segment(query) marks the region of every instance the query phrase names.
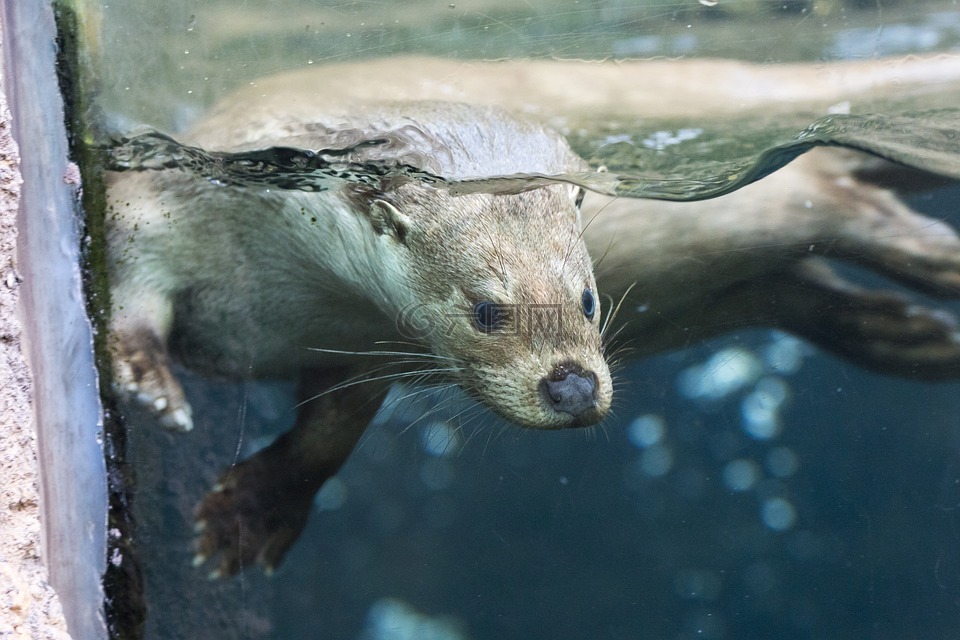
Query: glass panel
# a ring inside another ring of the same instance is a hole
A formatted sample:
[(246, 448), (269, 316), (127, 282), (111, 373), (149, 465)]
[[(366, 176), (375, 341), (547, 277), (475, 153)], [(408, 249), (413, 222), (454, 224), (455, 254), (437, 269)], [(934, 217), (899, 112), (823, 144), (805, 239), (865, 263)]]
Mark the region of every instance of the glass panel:
[[(738, 638), (944, 637), (958, 626), (956, 383), (960, 360), (950, 302), (959, 285), (958, 240), (945, 223), (959, 201), (956, 132), (960, 61), (949, 53), (959, 46), (960, 20), (952, 2), (441, 2), (285, 2), (127, 2), (102, 6), (100, 101), (112, 154), (114, 305), (123, 383), (136, 382), (153, 411), (129, 408), (138, 540), (150, 606), (146, 637), (503, 638), (577, 637)], [(548, 415), (559, 427), (603, 413), (610, 389), (602, 367), (583, 366), (596, 349), (596, 331), (620, 305), (606, 335), (616, 388), (615, 405), (599, 426), (564, 430), (520, 429), (481, 405), (529, 425)], [(687, 200), (741, 188), (721, 199), (679, 204), (587, 194), (581, 210), (597, 283), (577, 260), (581, 246), (570, 222), (578, 190), (554, 185), (558, 179), (605, 193)], [(343, 468), (313, 497), (313, 486), (380, 402), (379, 387), (397, 381)], [(318, 432), (292, 446), (271, 444), (295, 422), (320, 413)], [(303, 513), (310, 519), (270, 579), (257, 564), (296, 535)], [(917, 172), (845, 149), (815, 149), (768, 176), (814, 143), (863, 149), (928, 172)], [(164, 372), (163, 342), (169, 342), (178, 383), (149, 376)], [(541, 124), (559, 132), (590, 166), (579, 163)], [(259, 527), (291, 534), (261, 548)], [(465, 381), (481, 404), (455, 390), (450, 381)], [(414, 365), (436, 371), (424, 388)], [(525, 402), (518, 390), (538, 370)], [(298, 395), (295, 373), (310, 368)], [(175, 397), (181, 383), (192, 413)], [(251, 552), (231, 564), (237, 544)]]

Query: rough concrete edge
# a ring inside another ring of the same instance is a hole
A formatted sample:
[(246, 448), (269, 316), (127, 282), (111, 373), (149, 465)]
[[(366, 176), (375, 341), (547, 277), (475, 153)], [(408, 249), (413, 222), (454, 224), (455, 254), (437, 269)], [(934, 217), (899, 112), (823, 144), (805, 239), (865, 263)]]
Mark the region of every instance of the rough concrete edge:
[(17, 224), (21, 181), (18, 149), (11, 132), (11, 116), (6, 103), (3, 70), (3, 42), (0, 38), (0, 477), (5, 478), (0, 491), (0, 637), (21, 640), (57, 638), (70, 638), (57, 594), (48, 582), (48, 573), (41, 557), (40, 492), (36, 434), (31, 403), (32, 379), (21, 350), (21, 329), (17, 314), (20, 278), (16, 262)]

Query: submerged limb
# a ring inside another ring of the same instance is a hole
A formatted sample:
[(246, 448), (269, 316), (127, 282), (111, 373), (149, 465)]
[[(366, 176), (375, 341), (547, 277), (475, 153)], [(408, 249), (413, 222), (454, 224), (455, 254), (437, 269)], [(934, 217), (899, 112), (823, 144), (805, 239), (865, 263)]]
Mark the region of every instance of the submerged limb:
[[(895, 169), (887, 164), (885, 173), (877, 174), (856, 170), (877, 163), (859, 154), (837, 151), (825, 157), (821, 168), (824, 178), (821, 182), (821, 197), (842, 206), (833, 216), (841, 222), (834, 238), (815, 246), (814, 251), (864, 265), (919, 291), (940, 297), (960, 298), (960, 240), (955, 229), (942, 220), (923, 215), (913, 210), (884, 185), (863, 181), (871, 178), (889, 180), (891, 184), (900, 184)], [(913, 171), (900, 167), (906, 179), (923, 179)], [(843, 173), (844, 163), (850, 164), (850, 175)]]
[(842, 278), (823, 261), (811, 259), (799, 263), (782, 283), (774, 299), (785, 312), (779, 318), (781, 327), (869, 369), (884, 373), (919, 379), (934, 380), (956, 378), (960, 373), (960, 323), (955, 315), (945, 310), (918, 305), (907, 296), (894, 291), (864, 289)]
[(301, 404), (294, 427), (261, 451), (225, 471), (197, 509), (197, 556), (195, 561), (198, 565), (215, 555), (216, 568), (210, 574), (215, 577), (234, 574), (246, 566), (259, 562), (268, 573), (276, 567), (304, 528), (312, 507), (314, 496), (326, 480), (335, 475), (378, 410), (388, 388), (388, 384), (375, 382), (344, 387), (329, 393), (324, 392), (356, 372), (348, 368), (331, 372), (307, 371), (301, 375), (300, 396)]
[(889, 374), (918, 378), (941, 379), (960, 376), (955, 322), (950, 312), (923, 308), (899, 293), (866, 290), (835, 275), (822, 258), (837, 259), (865, 266), (918, 291), (945, 297), (960, 297), (960, 237), (947, 223), (915, 212), (886, 187), (871, 180), (891, 179), (895, 169), (861, 153), (820, 148), (759, 182), (727, 196), (702, 203), (644, 203), (625, 200), (585, 202), (585, 212), (591, 222), (583, 234), (598, 261), (597, 276), (601, 292), (616, 298), (633, 285), (620, 316), (626, 323), (619, 335), (639, 356), (687, 346), (704, 339), (750, 327), (784, 328), (869, 368)]
[(118, 296), (109, 341), (113, 366), (113, 384), (117, 392), (151, 411), (163, 426), (178, 431), (189, 431), (193, 428), (192, 411), (180, 383), (171, 371), (171, 361), (166, 344), (170, 314), (170, 302), (161, 296)]
[(704, 319), (707, 327), (768, 326), (783, 329), (870, 370), (909, 378), (931, 380), (951, 379), (960, 375), (960, 321), (949, 311), (921, 306), (899, 291), (867, 289), (850, 282), (833, 271), (825, 260), (812, 257), (799, 262), (784, 272), (759, 280), (743, 283), (727, 292)]

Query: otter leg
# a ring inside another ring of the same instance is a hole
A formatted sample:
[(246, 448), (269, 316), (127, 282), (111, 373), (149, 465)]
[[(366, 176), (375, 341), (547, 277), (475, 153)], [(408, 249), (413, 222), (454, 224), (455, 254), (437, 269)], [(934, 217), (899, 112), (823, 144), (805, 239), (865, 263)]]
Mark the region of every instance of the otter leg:
[(836, 240), (814, 244), (814, 251), (862, 264), (919, 291), (940, 297), (960, 297), (960, 240), (955, 230), (942, 220), (921, 215), (899, 200), (893, 192), (847, 178), (840, 178), (825, 184), (823, 192), (846, 206), (845, 220), (838, 230)]
[(280, 562), (288, 549), (299, 536), (307, 521), (315, 495), (325, 481), (337, 472), (376, 413), (387, 391), (387, 385), (376, 382), (355, 384), (335, 391), (328, 391), (357, 371), (340, 369), (335, 371), (307, 371), (301, 376), (300, 397), (301, 406), (294, 427), (263, 450), (225, 471), (197, 509), (196, 528), (199, 533), (195, 562), (198, 566), (215, 554), (220, 554), (210, 577), (230, 575), (255, 562), (260, 563), (268, 573)]
[(190, 407), (185, 398), (182, 387), (170, 369), (171, 363), (166, 344), (172, 317), (172, 304), (166, 296), (141, 290), (133, 292), (133, 287), (115, 287), (112, 292), (113, 314), (109, 341), (113, 366), (113, 385), (118, 392), (142, 405), (155, 414), (163, 426), (180, 431), (189, 431), (193, 425)]
[(709, 320), (730, 326), (774, 326), (798, 335), (824, 348), (875, 371), (912, 378), (933, 380), (954, 378), (960, 375), (960, 325), (953, 315), (945, 310), (928, 308), (914, 303), (908, 297), (893, 291), (865, 289), (843, 279), (821, 258), (808, 258), (771, 278), (741, 284), (729, 290), (714, 307)]

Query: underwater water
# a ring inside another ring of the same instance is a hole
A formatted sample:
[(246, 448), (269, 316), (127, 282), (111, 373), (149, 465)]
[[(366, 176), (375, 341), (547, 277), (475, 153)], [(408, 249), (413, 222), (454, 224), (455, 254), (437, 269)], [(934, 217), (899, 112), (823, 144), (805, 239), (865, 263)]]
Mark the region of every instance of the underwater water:
[[(306, 531), (272, 578), (253, 566), (232, 580), (212, 581), (191, 566), (194, 508), (224, 467), (254, 453), (291, 425), (296, 410), (292, 384), (281, 382), (228, 383), (180, 370), (197, 423), (189, 435), (164, 432), (143, 415), (130, 415), (131, 453), (137, 480), (134, 505), (149, 608), (146, 638), (503, 639), (573, 638), (754, 639), (940, 638), (960, 629), (960, 425), (956, 384), (908, 381), (866, 372), (782, 332), (753, 329), (630, 363), (620, 372), (616, 413), (598, 428), (559, 432), (521, 430), (500, 421), (422, 416), (443, 405), (456, 417), (466, 400), (399, 387), (340, 473), (323, 487)], [(837, 2), (784, 15), (722, 1), (723, 19), (703, 14), (699, 3), (535, 2), (520, 10), (509, 3), (401, 3), (290, 3), (290, 10), (224, 2), (102, 7), (105, 52), (101, 104), (112, 139), (148, 128), (177, 137), (214, 99), (260, 75), (305, 65), (414, 52), (465, 58), (719, 55), (766, 62), (851, 59), (959, 48), (960, 12), (954, 3), (881, 3), (867, 11)], [(609, 173), (566, 178), (609, 193), (668, 198), (700, 198), (739, 186), (778, 167), (811, 142), (851, 144), (957, 179), (955, 92), (924, 95), (889, 95), (876, 106), (886, 120), (859, 113), (812, 114), (805, 108), (738, 120), (728, 114), (699, 118), (571, 117), (563, 132), (582, 156)], [(182, 167), (187, 147), (148, 135), (139, 149), (114, 148), (119, 169), (147, 165), (159, 156)], [(199, 150), (188, 155), (192, 170), (236, 188), (251, 188), (248, 156), (235, 165)], [(910, 196), (915, 209), (960, 226), (960, 188), (948, 184)], [(286, 188), (328, 183), (322, 162)], [(480, 189), (513, 188), (510, 182), (480, 183)], [(146, 87), (142, 77), (163, 78), (162, 88)]]

